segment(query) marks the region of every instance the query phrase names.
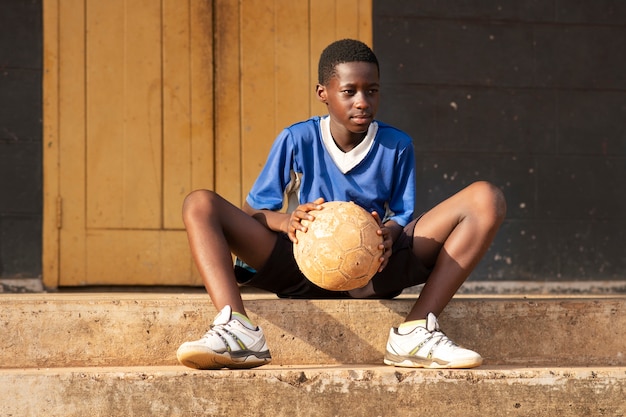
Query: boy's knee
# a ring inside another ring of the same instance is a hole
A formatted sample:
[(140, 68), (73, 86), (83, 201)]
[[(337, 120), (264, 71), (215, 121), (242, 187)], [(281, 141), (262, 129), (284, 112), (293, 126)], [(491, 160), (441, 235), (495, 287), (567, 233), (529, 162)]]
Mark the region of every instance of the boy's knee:
[(186, 196), (183, 202), (183, 219), (190, 215), (199, 211), (209, 210), (217, 196), (213, 191), (201, 189), (193, 191)]
[(472, 184), (471, 187), (475, 197), (475, 201), (477, 201), (481, 208), (482, 214), (491, 214), (499, 223), (503, 220), (506, 214), (506, 200), (504, 194), (501, 189), (489, 182), (485, 181), (479, 181)]

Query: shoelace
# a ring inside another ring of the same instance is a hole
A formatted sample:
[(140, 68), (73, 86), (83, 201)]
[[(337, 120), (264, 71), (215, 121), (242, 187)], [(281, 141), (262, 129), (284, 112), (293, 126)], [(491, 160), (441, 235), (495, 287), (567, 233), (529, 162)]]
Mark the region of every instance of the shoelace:
[(439, 330), (429, 331), (429, 336), (426, 337), (414, 350), (416, 353), (429, 342), (436, 339), (430, 348), (426, 356), (428, 359), (432, 359), (433, 353), (440, 345), (442, 346), (457, 347), (456, 343), (455, 343), (445, 335), (445, 333)]
[(441, 345), (446, 346), (454, 347), (458, 347), (458, 345), (453, 341), (449, 338), (447, 336), (443, 331), (437, 329), (437, 330), (431, 332), (432, 337), (439, 337), (439, 341), (437, 342), (437, 346)]
[(227, 334), (234, 340), (241, 350), (245, 350), (248, 348), (246, 346), (233, 331), (230, 331), (227, 327), (229, 323), (224, 324), (211, 325), (209, 330), (205, 334), (202, 338), (209, 338), (215, 335), (219, 337), (222, 341), (229, 352), (233, 351), (230, 344), (224, 335)]
[(432, 336), (426, 340), (430, 340), (435, 337), (439, 337), (439, 339), (435, 345), (435, 347), (440, 345), (452, 347), (458, 347), (458, 345), (450, 339), (447, 336), (441, 329), (437, 321), (435, 321), (434, 325), (432, 330), (430, 330), (427, 325), (426, 329)]

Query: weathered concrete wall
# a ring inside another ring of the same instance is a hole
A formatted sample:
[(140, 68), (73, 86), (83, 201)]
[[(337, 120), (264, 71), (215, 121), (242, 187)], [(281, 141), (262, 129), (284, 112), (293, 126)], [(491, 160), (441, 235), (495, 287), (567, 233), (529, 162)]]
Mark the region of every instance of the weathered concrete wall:
[(378, 117), (405, 130), (414, 137), (418, 167), (418, 208), (423, 211), (475, 180), (488, 179), (503, 189), (508, 199), (508, 217), (494, 245), (471, 279), (490, 280), (623, 280), (626, 267), (626, 221), (623, 213), (626, 207), (626, 56), (626, 3), (614, 1), (592, 2), (584, 1), (504, 2), (492, 0), (460, 2), (382, 0), (374, 2), (374, 47), (381, 62), (384, 100)]
[(42, 169), (42, 29), (41, 0), (20, 1), (11, 0), (0, 3), (0, 277), (37, 277), (41, 275)]

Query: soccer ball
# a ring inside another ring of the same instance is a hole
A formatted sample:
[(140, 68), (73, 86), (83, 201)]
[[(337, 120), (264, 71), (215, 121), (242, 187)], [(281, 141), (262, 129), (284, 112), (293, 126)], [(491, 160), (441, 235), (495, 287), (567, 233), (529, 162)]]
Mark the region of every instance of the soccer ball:
[(383, 250), (378, 247), (383, 243), (383, 238), (377, 234), (379, 226), (373, 216), (364, 209), (351, 202), (334, 201), (323, 203), (321, 210), (314, 210), (309, 213), (315, 217), (315, 221), (302, 220), (302, 224), (308, 228), (307, 232), (296, 231), (296, 237), (299, 243), (294, 243), (294, 253), (295, 259), (301, 271), (311, 282), (324, 289), (336, 291), (345, 291), (365, 286), (377, 271), (380, 265), (380, 258)]

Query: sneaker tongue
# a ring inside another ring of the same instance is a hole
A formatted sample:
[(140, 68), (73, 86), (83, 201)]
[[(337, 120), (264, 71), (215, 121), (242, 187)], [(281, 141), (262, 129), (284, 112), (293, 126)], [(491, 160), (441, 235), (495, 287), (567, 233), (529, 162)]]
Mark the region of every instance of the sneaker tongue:
[(228, 305), (226, 305), (215, 318), (213, 324), (214, 325), (224, 325), (228, 323), (231, 319), (232, 311), (231, 307)]
[(426, 324), (426, 320), (422, 319), (418, 320), (415, 320), (403, 323), (398, 326), (398, 333), (402, 335), (406, 335), (411, 333), (412, 332), (418, 327), (420, 327), (425, 328)]
[(440, 329), (436, 316), (432, 313), (429, 313), (427, 317), (426, 329), (431, 332), (436, 331)]

